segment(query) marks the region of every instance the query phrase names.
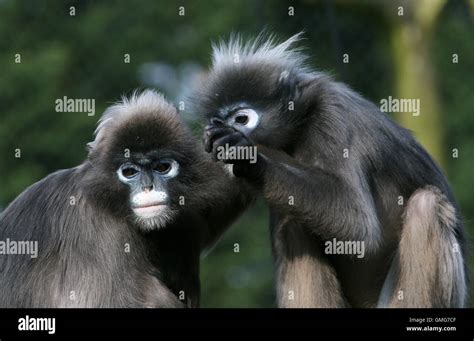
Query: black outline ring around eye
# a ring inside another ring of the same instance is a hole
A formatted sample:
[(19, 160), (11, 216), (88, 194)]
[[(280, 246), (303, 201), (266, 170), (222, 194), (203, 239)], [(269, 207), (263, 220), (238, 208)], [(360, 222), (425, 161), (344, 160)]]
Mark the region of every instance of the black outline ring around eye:
[(173, 178), (178, 175), (180, 167), (180, 165), (176, 160), (172, 159), (163, 159), (159, 161), (169, 163), (170, 167), (165, 171), (167, 172), (160, 172), (154, 168), (153, 170), (157, 173), (164, 178)]
[[(173, 164), (173, 160), (163, 159), (165, 160), (160, 160), (157, 164), (153, 169), (154, 171), (158, 172), (158, 173), (163, 175), (167, 174), (172, 170)], [(161, 163), (161, 165), (166, 164), (167, 166), (167, 168), (163, 171), (158, 170), (157, 168)]]
[[(137, 174), (141, 171), (140, 168), (132, 164), (125, 164), (121, 166), (120, 166), (118, 171), (121, 177), (127, 180), (134, 178)], [(128, 176), (123, 173), (125, 169), (133, 169), (135, 172), (131, 175)]]

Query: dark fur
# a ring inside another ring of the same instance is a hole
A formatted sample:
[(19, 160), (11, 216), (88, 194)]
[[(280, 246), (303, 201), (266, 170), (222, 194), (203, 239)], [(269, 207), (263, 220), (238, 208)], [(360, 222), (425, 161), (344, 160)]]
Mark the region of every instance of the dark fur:
[[(306, 57), (289, 46), (298, 40), (298, 35), (280, 45), (260, 39), (243, 45), (238, 38), (214, 48), (213, 68), (196, 93), (194, 111), (211, 118), (224, 109), (244, 101), (262, 114), (259, 126), (247, 136), (236, 142), (235, 135), (224, 138), (222, 129), (217, 140), (210, 136), (208, 143), (220, 146), (230, 142), (239, 145), (256, 144), (259, 149), (259, 166), (239, 168), (237, 174), (255, 182), (255, 174), (261, 176), (257, 184), (271, 208), (271, 231), (274, 255), (277, 266), (278, 304), (283, 307), (372, 307), (377, 305), (393, 258), (405, 260), (394, 270), (384, 296), (397, 297), (396, 287), (410, 297), (390, 306), (446, 307), (463, 306), (466, 298), (465, 239), (460, 214), (446, 179), (431, 157), (413, 138), (409, 132), (399, 126), (373, 104), (346, 86), (319, 72), (314, 72), (304, 65)], [(364, 240), (367, 254), (364, 259), (338, 255), (324, 255), (323, 241), (332, 240)], [(418, 200), (426, 200), (435, 206), (425, 205), (424, 224), (437, 233), (407, 234), (403, 216), (408, 204), (423, 207)], [(436, 245), (450, 251), (456, 241), (460, 246), (460, 253), (449, 252), (441, 254), (435, 248), (423, 253), (408, 245)], [(410, 199), (416, 191), (424, 188), (438, 199), (431, 199), (429, 194)], [(433, 271), (426, 273), (415, 270), (424, 263)], [(452, 216), (439, 216), (438, 205), (448, 208), (442, 212)], [(404, 198), (404, 206), (397, 205), (398, 195)], [(217, 128), (210, 125), (209, 135), (216, 134)], [(294, 300), (287, 299), (288, 291), (294, 291)], [(232, 57), (239, 54), (239, 63), (232, 63)], [(289, 101), (294, 101), (294, 111), (288, 110)], [(290, 196), (294, 197), (295, 203), (292, 207), (288, 202)], [(342, 157), (346, 147), (350, 153), (348, 158)], [(432, 293), (415, 299), (420, 292)], [(407, 241), (414, 236), (421, 239)]]
[[(199, 303), (199, 260), (201, 250), (212, 245), (248, 202), (248, 196), (239, 193), (240, 184), (226, 176), (223, 169), (208, 158), (172, 106), (165, 103), (159, 106), (151, 106), (126, 117), (115, 115), (103, 126), (91, 148), (89, 158), (80, 166), (54, 173), (30, 187), (9, 205), (0, 217), (0, 239), (38, 241), (38, 258), (32, 259), (27, 255), (0, 255), (0, 307), (196, 307)], [(173, 205), (179, 209), (179, 215), (165, 227), (145, 233), (133, 222), (127, 187), (118, 180), (115, 172), (123, 160), (124, 148), (130, 149), (133, 157), (151, 151), (172, 156), (180, 161), (180, 174), (170, 182), (169, 193)], [(186, 201), (184, 206), (177, 206), (177, 197), (184, 195)], [(185, 302), (178, 300), (180, 290), (185, 292)], [(69, 205), (71, 195), (76, 198), (76, 205)], [(130, 244), (130, 253), (124, 252), (126, 243)], [(71, 291), (75, 292), (76, 300), (69, 299)]]

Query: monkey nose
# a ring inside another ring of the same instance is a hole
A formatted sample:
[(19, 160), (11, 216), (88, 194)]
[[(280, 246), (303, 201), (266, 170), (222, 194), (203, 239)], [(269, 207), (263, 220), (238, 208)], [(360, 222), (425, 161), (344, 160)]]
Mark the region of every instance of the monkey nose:
[(144, 192), (149, 192), (153, 190), (154, 186), (155, 185), (150, 185), (146, 186), (143, 186), (142, 189)]

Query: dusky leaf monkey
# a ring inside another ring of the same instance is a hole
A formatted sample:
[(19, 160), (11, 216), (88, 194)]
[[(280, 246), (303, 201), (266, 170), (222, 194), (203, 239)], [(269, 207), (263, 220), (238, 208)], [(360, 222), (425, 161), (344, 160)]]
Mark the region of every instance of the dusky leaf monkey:
[[(270, 229), (277, 276), (277, 299), (279, 307), (463, 307), (466, 300), (466, 245), (460, 212), (444, 175), (433, 160), (408, 131), (399, 126), (376, 106), (345, 85), (307, 66), (307, 57), (293, 46), (299, 39), (299, 34), (282, 43), (276, 43), (274, 38), (261, 36), (246, 43), (238, 36), (233, 36), (228, 43), (222, 42), (213, 47), (212, 67), (196, 91), (194, 98), (194, 111), (210, 120), (204, 134), (206, 149), (216, 157), (221, 147), (257, 147), (258, 155), (256, 164), (247, 160), (223, 158), (224, 162), (232, 165), (235, 176), (245, 179), (261, 192), (270, 207)], [(347, 255), (331, 254), (326, 251), (327, 242), (335, 239), (339, 242), (362, 242), (366, 251), (363, 258)]]
[(37, 258), (18, 254), (0, 254), (0, 307), (197, 307), (200, 301), (199, 264), (201, 250), (212, 245), (247, 204), (249, 198), (223, 168), (212, 161), (184, 123), (175, 108), (156, 92), (147, 90), (108, 108), (98, 124), (95, 140), (89, 144), (89, 156), (80, 166), (55, 172), (26, 189), (0, 214), (0, 240), (14, 242), (37, 242)]

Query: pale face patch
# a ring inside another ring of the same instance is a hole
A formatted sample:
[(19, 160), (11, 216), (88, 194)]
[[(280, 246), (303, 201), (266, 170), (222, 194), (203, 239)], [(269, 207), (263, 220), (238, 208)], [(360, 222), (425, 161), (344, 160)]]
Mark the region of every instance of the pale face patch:
[(177, 211), (172, 209), (168, 206), (164, 206), (157, 215), (148, 216), (137, 215), (136, 213), (135, 220), (136, 224), (138, 224), (143, 231), (149, 231), (165, 227), (176, 217)]
[(144, 218), (152, 218), (156, 216), (161, 215), (168, 207), (168, 196), (166, 192), (162, 191), (150, 190), (152, 191), (146, 191), (140, 192), (136, 194), (132, 197), (132, 209), (137, 216)]

